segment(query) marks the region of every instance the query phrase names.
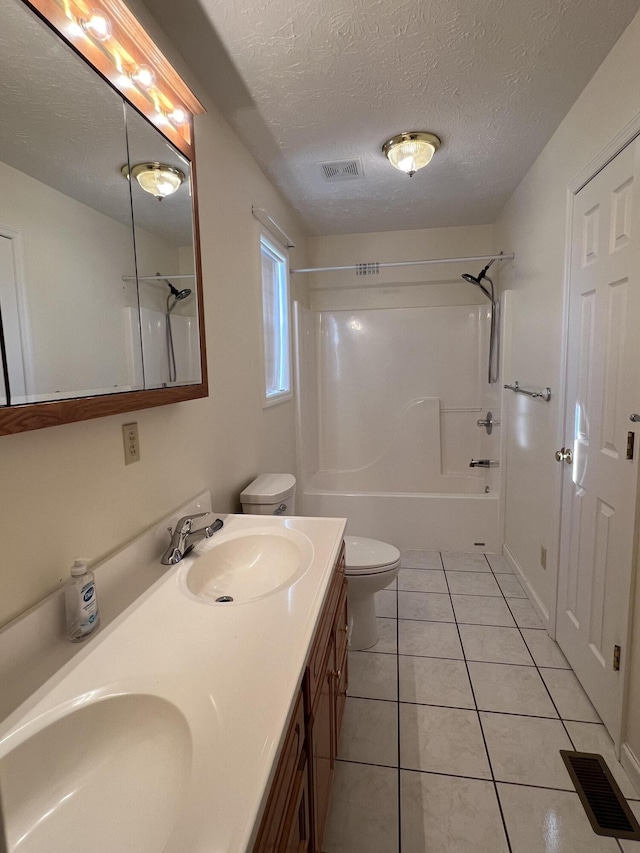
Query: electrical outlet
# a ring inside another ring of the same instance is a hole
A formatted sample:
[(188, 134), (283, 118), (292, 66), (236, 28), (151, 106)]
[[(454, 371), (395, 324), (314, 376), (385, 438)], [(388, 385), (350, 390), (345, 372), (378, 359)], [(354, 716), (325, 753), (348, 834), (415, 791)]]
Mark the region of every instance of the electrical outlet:
[(541, 545), (540, 559), (540, 563), (542, 567), (542, 568), (546, 570), (547, 566), (547, 551), (546, 547), (542, 546)]
[(125, 465), (140, 461), (140, 448), (138, 430), (138, 423), (122, 424), (125, 458)]

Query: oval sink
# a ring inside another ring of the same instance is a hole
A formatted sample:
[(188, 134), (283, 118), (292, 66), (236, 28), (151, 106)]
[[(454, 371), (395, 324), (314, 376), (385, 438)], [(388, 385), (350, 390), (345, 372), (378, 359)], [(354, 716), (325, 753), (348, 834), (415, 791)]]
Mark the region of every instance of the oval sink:
[(271, 529), (242, 534), (211, 544), (197, 556), (196, 560), (186, 573), (185, 582), (190, 593), (200, 600), (209, 603), (243, 603), (264, 597), (293, 584), (310, 566), (313, 556), (313, 547), (309, 539), (297, 531), (285, 528), (277, 532)]
[(165, 849), (177, 819), (190, 774), (192, 751), (190, 730), (182, 713), (166, 700), (151, 695), (125, 694), (92, 702), (72, 711), (34, 734), (0, 758), (0, 783), (8, 850), (23, 853), (42, 853), (48, 851), (111, 853), (118, 850), (152, 853)]

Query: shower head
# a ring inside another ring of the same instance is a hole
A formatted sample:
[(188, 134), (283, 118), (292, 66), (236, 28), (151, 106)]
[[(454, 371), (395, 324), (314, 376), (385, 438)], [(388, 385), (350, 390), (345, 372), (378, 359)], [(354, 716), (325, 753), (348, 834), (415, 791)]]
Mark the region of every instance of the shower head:
[[(494, 304), (493, 283), (489, 277), (486, 274), (488, 270), (495, 261), (495, 257), (482, 269), (477, 277), (466, 273), (461, 275), (462, 279), (480, 288), (483, 292), (490, 300), (492, 304)], [(491, 284), (492, 292), (490, 293), (484, 286), (481, 281), (486, 278)]]
[[(192, 293), (191, 289), (186, 288), (180, 291), (173, 286), (168, 279), (162, 279), (169, 289), (172, 296), (177, 300), (182, 300), (187, 298)], [(158, 276), (161, 274), (157, 273), (155, 274)]]
[(176, 300), (182, 300), (186, 298), (191, 295), (192, 291), (188, 288), (178, 291), (172, 288), (172, 294)]

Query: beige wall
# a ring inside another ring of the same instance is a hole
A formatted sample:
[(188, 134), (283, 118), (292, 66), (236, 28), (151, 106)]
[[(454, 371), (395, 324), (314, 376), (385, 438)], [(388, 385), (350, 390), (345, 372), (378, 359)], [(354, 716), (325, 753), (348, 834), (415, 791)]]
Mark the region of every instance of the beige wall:
[[(483, 265), (477, 261), (465, 264), (445, 264), (384, 268), (375, 275), (358, 276), (354, 270), (310, 274), (309, 281), (312, 307), (317, 310), (347, 310), (359, 308), (402, 307), (485, 303), (486, 299), (479, 290), (460, 280), (462, 272), (476, 273)], [(493, 225), (470, 226), (340, 235), (309, 238), (309, 251), (314, 266), (351, 265), (358, 263), (378, 263), (437, 258), (472, 256), (491, 253), (493, 244)]]
[[(561, 415), (558, 402), (562, 379), (562, 334), (567, 195), (568, 185), (640, 110), (640, 13), (622, 36), (505, 207), (496, 224), (496, 246), (516, 253), (515, 262), (506, 263), (499, 280), (502, 287), (514, 289), (510, 378), (532, 387), (550, 386), (554, 395), (550, 404), (542, 404), (509, 394), (506, 399), (510, 408), (507, 441), (505, 544), (526, 576), (544, 608), (553, 615), (557, 569), (557, 521), (558, 467), (553, 453), (561, 443)], [(640, 664), (640, 640), (636, 640), (637, 653), (632, 661), (632, 702), (637, 712), (630, 717), (628, 740), (640, 756)], [(548, 548), (548, 566), (545, 572), (540, 565), (540, 545)], [(636, 615), (636, 624), (640, 618), (640, 606)]]
[[(66, 579), (70, 562), (78, 555), (98, 559), (204, 488), (212, 489), (214, 505), (222, 511), (238, 509), (237, 493), (260, 471), (295, 471), (293, 402), (261, 409), (261, 358), (258, 226), (251, 214), (251, 205), (265, 207), (294, 239), (298, 247), (291, 252), (292, 263), (306, 266), (305, 236), (299, 222), (210, 103), (206, 115), (197, 119), (196, 140), (209, 379), (209, 398), (77, 424), (0, 437), (2, 556), (0, 571), (0, 625), (31, 605)], [(135, 420), (139, 425), (142, 460), (125, 468), (121, 424)], [(297, 281), (297, 296), (308, 302), (303, 281)], [(165, 40), (162, 48), (174, 60)]]

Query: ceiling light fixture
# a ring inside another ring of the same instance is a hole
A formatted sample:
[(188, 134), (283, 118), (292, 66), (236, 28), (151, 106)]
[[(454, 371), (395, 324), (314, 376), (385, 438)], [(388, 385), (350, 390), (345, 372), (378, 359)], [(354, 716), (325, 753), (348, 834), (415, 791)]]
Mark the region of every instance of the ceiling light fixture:
[(429, 132), (417, 131), (399, 133), (384, 143), (381, 150), (395, 168), (406, 173), (410, 178), (420, 169), (429, 164), (434, 154), (441, 145), (441, 140), (435, 135)]
[(160, 201), (164, 198), (175, 193), (186, 179), (185, 173), (178, 168), (157, 162), (147, 162), (135, 165), (131, 169), (125, 164), (121, 169), (123, 176), (130, 180), (130, 176), (136, 179), (141, 188), (152, 195)]

